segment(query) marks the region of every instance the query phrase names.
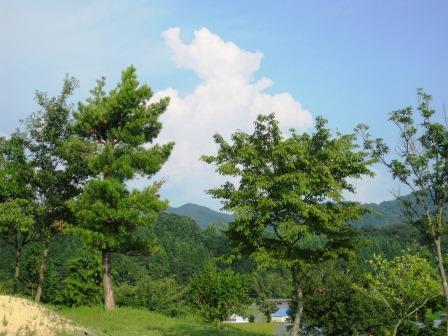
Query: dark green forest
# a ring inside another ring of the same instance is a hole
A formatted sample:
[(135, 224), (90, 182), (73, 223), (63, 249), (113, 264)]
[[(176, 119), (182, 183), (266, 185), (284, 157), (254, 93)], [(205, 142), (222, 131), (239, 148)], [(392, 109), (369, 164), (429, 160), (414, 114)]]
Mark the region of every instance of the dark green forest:
[[(132, 256), (118, 253), (113, 257), (112, 270), (116, 288), (116, 300), (118, 305), (139, 307), (173, 316), (187, 314), (185, 304), (187, 287), (193, 275), (200, 272), (211, 259), (222, 259), (218, 264), (221, 269), (231, 268), (236, 272), (245, 275), (250, 289), (249, 293), (254, 303), (265, 298), (290, 298), (290, 273), (282, 267), (257, 269), (255, 261), (246, 257), (230, 262), (223, 258), (231, 252), (231, 245), (226, 236), (221, 232), (225, 227), (225, 222), (201, 229), (191, 217), (165, 213), (160, 215), (154, 226), (154, 235), (157, 239), (157, 247), (155, 252), (148, 256)], [(46, 272), (42, 302), (50, 304), (71, 306), (102, 304), (101, 262), (99, 253), (89, 248), (76, 236), (60, 233), (50, 242), (48, 265)], [(328, 275), (335, 290), (345, 285), (350, 292), (352, 280), (344, 279), (348, 270), (355, 270), (358, 277), (369, 268), (368, 261), (375, 255), (383, 255), (387, 260), (402, 255), (405, 250), (420, 251), (424, 250), (422, 243), (423, 238), (416, 229), (406, 224), (393, 224), (381, 223), (381, 226), (360, 225), (358, 238), (360, 245), (356, 258), (351, 265), (344, 263), (333, 266), (335, 270)], [(22, 268), (19, 280), (18, 293), (28, 297), (34, 297), (38, 282), (39, 257), (43, 248), (37, 243), (27, 245), (22, 254)], [(3, 245), (0, 251), (0, 281), (3, 292), (11, 292), (14, 269), (14, 249)], [(313, 279), (309, 280), (308, 299), (311, 307), (330, 310), (333, 300), (344, 303), (345, 291), (340, 292), (339, 298), (327, 293), (327, 297), (313, 289)], [(305, 319), (321, 321), (318, 317), (323, 312), (317, 309), (305, 312)], [(345, 270), (341, 274), (337, 270)]]

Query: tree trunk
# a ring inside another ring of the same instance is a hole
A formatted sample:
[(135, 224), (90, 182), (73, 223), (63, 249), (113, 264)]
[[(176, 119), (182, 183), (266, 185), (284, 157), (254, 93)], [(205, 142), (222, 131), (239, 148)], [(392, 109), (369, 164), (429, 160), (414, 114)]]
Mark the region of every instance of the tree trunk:
[(304, 303), (303, 294), (302, 290), (298, 276), (298, 267), (295, 265), (291, 266), (291, 270), (293, 282), (293, 291), (295, 299), (297, 302), (297, 306), (292, 328), (291, 327), (290, 334), (292, 336), (296, 336), (300, 334), (300, 326)]
[(13, 286), (13, 294), (14, 296), (17, 292), (18, 282), (20, 271), (20, 260), (21, 248), (18, 246), (16, 246), (15, 263), (14, 283)]
[(441, 243), (440, 238), (434, 238), (434, 243), (436, 252), (436, 256), (439, 272), (442, 282), (443, 293), (445, 298), (445, 315), (446, 335), (448, 336), (448, 285), (446, 276), (445, 269), (443, 262), (443, 258), (441, 248)]
[(399, 319), (401, 320), (398, 320), (394, 327), (393, 331), (392, 336), (396, 336), (397, 335), (399, 326), (402, 324), (403, 320)]
[(47, 238), (44, 242), (44, 247), (43, 254), (41, 258), (41, 261), (39, 269), (39, 279), (35, 297), (35, 302), (39, 303), (40, 302), (43, 288), (44, 280), (44, 275), (48, 258), (49, 242)]
[(102, 264), (103, 282), (104, 304), (106, 310), (113, 310), (115, 307), (113, 289), (112, 285), (111, 270), (111, 252), (107, 250), (102, 250)]

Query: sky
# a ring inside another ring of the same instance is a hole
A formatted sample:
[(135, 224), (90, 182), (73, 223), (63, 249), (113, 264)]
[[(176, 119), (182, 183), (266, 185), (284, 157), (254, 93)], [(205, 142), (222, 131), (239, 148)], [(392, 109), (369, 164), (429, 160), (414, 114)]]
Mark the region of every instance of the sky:
[[(84, 101), (98, 78), (106, 76), (109, 89), (117, 82), (123, 69), (132, 64), (137, 68), (139, 80), (148, 83), (155, 93), (153, 100), (169, 95), (171, 103), (162, 119), (164, 128), (156, 142), (176, 141), (176, 146), (169, 160), (155, 178), (166, 180), (161, 193), (174, 206), (195, 202), (218, 210), (220, 201), (211, 199), (204, 191), (223, 182), (211, 167), (199, 160), (200, 155), (216, 152), (211, 136), (217, 132), (227, 137), (237, 129), (250, 132), (257, 114), (275, 112), (283, 130), (294, 128), (301, 132), (312, 132), (314, 119), (320, 115), (328, 119), (330, 128), (349, 133), (359, 123), (370, 125), (373, 136), (384, 138), (392, 147), (398, 140), (396, 129), (386, 120), (391, 111), (417, 103), (416, 89), (421, 87), (434, 96), (433, 107), (440, 112), (448, 101), (448, 2), (444, 0), (358, 0), (232, 1), (142, 1), (44, 1), (0, 0), (0, 135), (7, 136), (20, 125), (19, 121), (38, 109), (33, 98), (36, 89), (56, 96), (66, 73), (77, 78), (81, 83), (72, 101)], [(376, 177), (355, 181), (357, 193), (346, 198), (363, 202), (379, 202), (392, 199), (400, 187), (381, 166), (375, 166)], [(129, 185), (140, 188), (148, 184), (147, 180), (134, 180)]]

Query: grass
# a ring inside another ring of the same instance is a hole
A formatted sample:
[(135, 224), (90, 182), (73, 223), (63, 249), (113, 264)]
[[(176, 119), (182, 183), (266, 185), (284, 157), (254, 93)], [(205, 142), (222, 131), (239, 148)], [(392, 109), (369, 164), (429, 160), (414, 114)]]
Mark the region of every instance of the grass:
[(255, 335), (273, 335), (274, 331), (280, 326), (283, 324), (279, 323), (268, 323), (264, 322), (262, 323), (243, 323), (232, 326), (234, 328), (242, 331), (249, 332)]
[(160, 314), (138, 309), (128, 308), (118, 308), (111, 312), (107, 312), (101, 307), (80, 307), (78, 308), (62, 308), (57, 311), (81, 326), (94, 330), (100, 335), (123, 336), (210, 336), (214, 335), (219, 336), (263, 336), (272, 335), (278, 324), (258, 323), (226, 325), (223, 329), (219, 329), (213, 326), (201, 323), (192, 317), (174, 318), (170, 318)]

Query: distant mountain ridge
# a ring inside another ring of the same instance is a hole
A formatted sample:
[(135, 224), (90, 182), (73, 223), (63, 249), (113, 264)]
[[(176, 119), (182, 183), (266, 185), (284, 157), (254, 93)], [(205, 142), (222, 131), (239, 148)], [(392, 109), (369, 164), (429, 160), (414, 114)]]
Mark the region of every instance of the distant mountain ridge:
[(233, 220), (233, 215), (222, 213), (203, 206), (191, 203), (187, 203), (179, 207), (169, 207), (166, 211), (167, 213), (180, 215), (183, 216), (187, 216), (195, 220), (198, 225), (201, 229), (205, 229), (210, 226), (217, 223), (227, 223)]
[(395, 199), (396, 200), (384, 201), (378, 204), (374, 203), (361, 204), (372, 211), (372, 213), (364, 215), (362, 219), (355, 222), (354, 225), (359, 227), (366, 226), (382, 226), (390, 224), (397, 224), (403, 222), (403, 217), (401, 203), (399, 200)]
[[(372, 214), (365, 215), (364, 218), (358, 221), (354, 222), (354, 226), (361, 227), (370, 225), (373, 226), (382, 226), (390, 224), (396, 224), (403, 221), (400, 201), (396, 200), (389, 201), (385, 201), (378, 204), (374, 203), (362, 204), (372, 210)], [(168, 213), (187, 216), (195, 220), (200, 228), (204, 229), (217, 223), (230, 223), (233, 219), (233, 215), (222, 213), (203, 206), (192, 203), (188, 203), (178, 207), (170, 207), (166, 212)]]

